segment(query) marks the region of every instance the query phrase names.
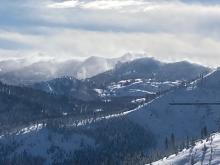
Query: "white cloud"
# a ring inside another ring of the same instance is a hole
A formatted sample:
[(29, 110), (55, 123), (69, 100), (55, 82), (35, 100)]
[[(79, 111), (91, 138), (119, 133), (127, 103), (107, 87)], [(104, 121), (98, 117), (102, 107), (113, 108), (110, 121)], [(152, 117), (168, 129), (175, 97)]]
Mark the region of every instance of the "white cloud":
[(52, 3), (47, 6), (50, 8), (74, 8), (76, 7), (88, 9), (98, 9), (102, 10), (109, 9), (121, 9), (129, 7), (135, 8), (133, 7), (139, 7), (142, 5), (147, 5), (152, 3), (150, 2), (140, 1), (128, 0), (124, 1), (114, 0), (109, 0), (91, 1), (85, 1), (71, 0), (67, 0), (69, 1), (65, 1), (56, 3)]
[[(84, 58), (90, 56), (94, 56), (116, 57), (126, 53), (127, 52), (136, 52), (140, 53), (145, 52), (149, 55), (153, 55), (153, 56), (163, 60), (174, 61), (187, 59), (195, 62), (199, 62), (208, 65), (218, 66), (218, 61), (215, 59), (219, 59), (220, 49), (219, 47), (220, 41), (212, 38), (206, 37), (202, 37), (198, 35), (190, 34), (187, 35), (185, 34), (157, 33), (128, 33), (120, 32), (116, 33), (112, 32), (96, 32), (88, 31), (64, 29), (58, 33), (55, 30), (53, 34), (49, 36), (39, 35), (25, 35), (14, 33), (7, 33), (7, 39), (12, 39), (16, 42), (21, 42), (24, 44), (29, 44), (32, 48), (31, 50), (34, 52), (41, 52), (45, 55), (49, 56), (50, 55), (55, 58), (61, 60), (65, 58), (70, 58), (79, 57)], [(21, 51), (22, 55), (26, 54), (28, 58), (30, 51), (25, 52)], [(4, 37), (0, 35), (0, 38)]]
[[(202, 63), (217, 66), (220, 59), (219, 37), (220, 31), (220, 5), (216, 4), (186, 3), (177, 0), (171, 1), (167, 0), (127, 1), (110, 0), (102, 1), (71, 1), (55, 2), (51, 0), (46, 0), (30, 8), (26, 7), (24, 11), (20, 10), (23, 19), (9, 15), (8, 19), (13, 18), (11, 22), (3, 20), (0, 24), (0, 39), (12, 41), (28, 46), (26, 50), (16, 50), (16, 55), (21, 54), (28, 56), (28, 54), (37, 54), (41, 52), (46, 55), (58, 58), (70, 58), (74, 57), (83, 58), (93, 55), (108, 57), (113, 57), (120, 56), (127, 52), (146, 52), (161, 59), (176, 60), (188, 59)], [(5, 57), (7, 53), (0, 52), (0, 58)], [(1, 27), (8, 25), (12, 30), (7, 30)], [(28, 6), (33, 6), (34, 2), (33, 0)]]
[(75, 0), (71, 1), (67, 1), (56, 3), (52, 3), (47, 6), (50, 8), (71, 8), (76, 7), (80, 5), (80, 2), (78, 1), (73, 1)]
[(112, 1), (78, 1), (77, 2), (71, 1), (67, 1), (56, 3), (61, 5), (70, 3), (71, 2), (79, 5), (69, 5), (74, 6), (73, 9), (50, 9), (50, 13), (44, 15), (50, 15), (46, 17), (47, 21), (51, 21), (60, 24), (67, 25), (73, 28), (77, 28), (81, 29), (103, 31), (111, 31), (144, 32), (161, 32), (184, 33), (199, 33), (204, 36), (208, 31), (210, 35), (217, 35), (216, 31), (219, 32), (220, 20), (220, 5), (187, 4), (179, 1), (157, 1)]
[(91, 1), (86, 3), (82, 3), (80, 6), (80, 7), (88, 9), (98, 9), (102, 10), (109, 9), (114, 9), (121, 10), (125, 8), (136, 8), (141, 6), (142, 5), (146, 5), (150, 4), (148, 2), (140, 1), (136, 1), (130, 0), (124, 1), (112, 0), (106, 1), (102, 0), (104, 1)]

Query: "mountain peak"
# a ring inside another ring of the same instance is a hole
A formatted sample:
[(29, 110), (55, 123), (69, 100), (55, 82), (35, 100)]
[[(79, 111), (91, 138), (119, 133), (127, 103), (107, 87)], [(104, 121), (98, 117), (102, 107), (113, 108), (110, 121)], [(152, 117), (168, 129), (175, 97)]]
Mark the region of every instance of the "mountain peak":
[(120, 58), (120, 61), (125, 61), (125, 62), (134, 60), (140, 58), (144, 58), (148, 56), (145, 54), (138, 54), (127, 52), (129, 53), (124, 54), (122, 57), (118, 57)]

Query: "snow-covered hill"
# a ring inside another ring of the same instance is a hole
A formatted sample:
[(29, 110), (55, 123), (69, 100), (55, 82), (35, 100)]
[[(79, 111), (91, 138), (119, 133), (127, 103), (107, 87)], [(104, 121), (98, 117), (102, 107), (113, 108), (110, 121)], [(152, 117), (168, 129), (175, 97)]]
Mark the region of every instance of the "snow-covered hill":
[(220, 163), (220, 133), (217, 133), (210, 136), (210, 137), (204, 140), (198, 140), (194, 147), (192, 146), (188, 149), (184, 149), (180, 152), (178, 153), (162, 159), (153, 163), (150, 164), (153, 165), (192, 165), (190, 164), (197, 165), (219, 165)]
[(158, 99), (138, 110), (128, 115), (129, 119), (145, 128), (153, 133), (157, 140), (157, 148), (165, 149), (165, 145), (164, 145), (166, 138), (170, 138), (172, 134), (175, 138), (176, 143), (184, 141), (188, 137), (193, 138), (197, 138), (201, 136), (201, 130), (205, 127), (207, 127), (209, 133), (214, 132), (218, 130), (220, 126), (220, 105), (217, 103), (220, 103), (220, 71), (218, 70), (210, 74), (205, 77), (201, 77), (201, 79), (190, 84), (189, 86), (180, 88), (167, 93), (162, 97)]

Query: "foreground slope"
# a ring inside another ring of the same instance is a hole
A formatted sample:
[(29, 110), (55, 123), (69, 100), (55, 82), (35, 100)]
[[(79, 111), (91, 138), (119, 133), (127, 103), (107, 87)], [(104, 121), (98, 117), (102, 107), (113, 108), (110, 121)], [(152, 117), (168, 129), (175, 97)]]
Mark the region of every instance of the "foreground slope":
[[(93, 123), (87, 126), (82, 125), (77, 127), (69, 125), (64, 126), (58, 122), (55, 121), (45, 124), (40, 123), (0, 136), (0, 164), (12, 164), (21, 165), (25, 164), (40, 165), (38, 164), (46, 165), (63, 164), (67, 165), (78, 164), (88, 165), (94, 164), (98, 165), (105, 164), (115, 164), (119, 165), (122, 164), (133, 165), (134, 163), (130, 162), (130, 156), (140, 155), (140, 151), (151, 148), (154, 144), (152, 140), (151, 133), (146, 131), (141, 127), (122, 117), (122, 118), (109, 119)], [(124, 163), (127, 159), (129, 163)]]
[(199, 165), (203, 164), (206, 165), (216, 165), (220, 164), (220, 133), (217, 133), (210, 136), (210, 137), (204, 140), (201, 140), (196, 143), (195, 146), (190, 147), (189, 149), (185, 149), (177, 154), (178, 155), (172, 155), (166, 158), (166, 157), (163, 159), (152, 163), (152, 165), (188, 165), (192, 164)]

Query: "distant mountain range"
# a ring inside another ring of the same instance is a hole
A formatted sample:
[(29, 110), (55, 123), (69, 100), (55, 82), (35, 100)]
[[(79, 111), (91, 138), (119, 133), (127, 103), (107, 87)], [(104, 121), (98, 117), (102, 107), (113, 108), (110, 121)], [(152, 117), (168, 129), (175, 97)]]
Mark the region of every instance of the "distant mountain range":
[(8, 84), (16, 85), (31, 84), (42, 81), (45, 81), (65, 76), (69, 76), (74, 77), (78, 79), (84, 79), (98, 74), (114, 68), (116, 64), (131, 61), (137, 58), (140, 58), (144, 56), (143, 54), (129, 54), (129, 53), (119, 58), (110, 58), (94, 57), (90, 57), (84, 61), (74, 60), (70, 60), (59, 62), (61, 61), (49, 60), (39, 61), (31, 63), (25, 59), (15, 60), (6, 60), (0, 62), (0, 81), (4, 82)]

